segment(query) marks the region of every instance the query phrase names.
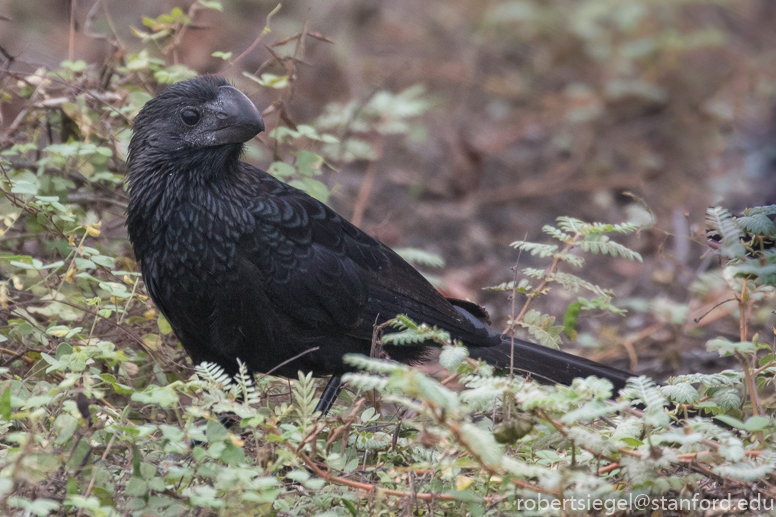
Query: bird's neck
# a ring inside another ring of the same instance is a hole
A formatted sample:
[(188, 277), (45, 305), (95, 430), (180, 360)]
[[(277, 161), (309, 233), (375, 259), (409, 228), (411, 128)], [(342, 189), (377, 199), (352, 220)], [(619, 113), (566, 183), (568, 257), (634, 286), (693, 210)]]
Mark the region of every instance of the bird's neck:
[(227, 145), (199, 150), (178, 151), (162, 153), (146, 152), (138, 156), (130, 156), (127, 172), (130, 198), (128, 209), (127, 225), (131, 239), (141, 259), (143, 247), (139, 236), (159, 231), (168, 218), (176, 214), (182, 203), (189, 202), (195, 203), (215, 191), (222, 192), (229, 191), (229, 185), (238, 180), (240, 168), (239, 158), (242, 151), (242, 145)]

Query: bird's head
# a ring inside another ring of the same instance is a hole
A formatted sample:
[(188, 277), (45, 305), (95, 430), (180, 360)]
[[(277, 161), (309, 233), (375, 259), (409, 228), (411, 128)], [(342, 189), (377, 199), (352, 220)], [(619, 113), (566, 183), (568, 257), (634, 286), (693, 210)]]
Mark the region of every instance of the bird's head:
[(158, 163), (160, 159), (183, 165), (190, 159), (199, 162), (213, 162), (212, 158), (218, 156), (238, 158), (243, 144), (265, 129), (261, 115), (249, 98), (222, 78), (217, 76), (201, 76), (172, 85), (155, 98), (147, 102), (135, 119), (133, 133), (129, 148), (129, 167), (131, 173), (134, 164), (145, 168), (153, 162)]

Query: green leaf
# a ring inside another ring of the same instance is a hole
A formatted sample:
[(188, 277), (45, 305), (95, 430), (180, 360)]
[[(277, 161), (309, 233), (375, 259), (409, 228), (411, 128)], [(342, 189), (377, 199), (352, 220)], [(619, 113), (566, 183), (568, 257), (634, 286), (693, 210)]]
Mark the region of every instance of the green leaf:
[(10, 496), (7, 501), (9, 506), (22, 508), (26, 511), (40, 517), (44, 517), (49, 515), (60, 508), (60, 503), (46, 498), (38, 498), (34, 500), (30, 500), (17, 496)]
[(269, 73), (263, 73), (260, 78), (248, 72), (243, 72), (243, 76), (244, 76), (254, 81), (263, 86), (275, 89), (283, 89), (287, 87), (289, 83), (288, 76), (280, 76)]
[(113, 296), (117, 298), (124, 299), (128, 298), (132, 295), (128, 290), (126, 285), (121, 283), (115, 282), (100, 282), (99, 285), (100, 288), (108, 292), (110, 296)]
[(750, 432), (755, 432), (763, 429), (770, 424), (770, 419), (766, 417), (762, 416), (752, 416), (746, 420), (746, 421), (743, 425), (744, 429)]
[(492, 434), (468, 422), (463, 422), (460, 426), (461, 435), (468, 446), (474, 453), (478, 455), (485, 465), (492, 466), (498, 466), (501, 464), (502, 456), (501, 448), (495, 440)]
[(376, 390), (381, 391), (386, 389), (388, 384), (388, 379), (374, 375), (366, 374), (355, 372), (347, 373), (343, 376), (343, 380), (356, 388), (360, 390)]
[(157, 325), (161, 334), (166, 336), (172, 332), (172, 328), (168, 320), (160, 313), (157, 319)]
[(237, 465), (245, 461), (245, 453), (243, 449), (234, 445), (231, 443), (226, 443), (224, 450), (220, 453), (219, 457), (222, 461), (228, 465)]
[(684, 382), (677, 383), (659, 387), (663, 394), (679, 403), (686, 404), (695, 404), (700, 398), (698, 391), (690, 383)]
[(323, 183), (314, 179), (305, 177), (301, 180), (295, 180), (288, 183), (290, 185), (300, 189), (321, 202), (326, 203), (329, 197), (329, 191), (327, 186)]
[(115, 266), (115, 262), (114, 258), (106, 256), (100, 255), (92, 255), (90, 258), (92, 262), (98, 265), (108, 268), (113, 269)]
[(6, 422), (10, 422), (12, 409), (11, 406), (11, 389), (9, 385), (3, 392), (0, 398), (0, 415)]
[(68, 414), (63, 413), (57, 417), (53, 424), (53, 428), (57, 435), (55, 441), (58, 444), (62, 444), (71, 438), (78, 426), (78, 419)]
[(554, 324), (556, 318), (532, 309), (526, 313), (523, 321), (517, 324), (528, 329), (530, 333), (538, 339), (540, 344), (551, 348), (558, 349), (560, 341), (560, 335), (563, 331), (563, 326)]
[(511, 247), (528, 252), (533, 256), (538, 256), (542, 258), (552, 257), (558, 250), (558, 245), (552, 244), (552, 245), (523, 241), (515, 241), (510, 244)]
[(374, 419), (375, 415), (375, 410), (373, 407), (369, 407), (361, 414), (360, 418), (363, 423), (367, 423)]
[(754, 215), (740, 217), (736, 219), (736, 222), (745, 230), (753, 234), (771, 238), (776, 236), (776, 227), (769, 217), (764, 214), (752, 214)]
[(744, 256), (746, 252), (743, 246), (740, 242), (743, 232), (740, 227), (735, 221), (731, 213), (726, 209), (719, 207), (707, 208), (706, 215), (706, 221), (707, 237), (713, 237), (717, 236), (721, 239), (720, 244), (720, 253), (731, 258)]
[(58, 325), (50, 327), (46, 330), (46, 333), (55, 337), (59, 337), (61, 338), (66, 336), (70, 331), (70, 327), (63, 325)]
[(527, 279), (521, 279), (516, 285), (514, 281), (505, 282), (498, 285), (484, 288), (487, 290), (501, 292), (514, 292), (522, 294), (528, 294), (532, 290), (532, 286), (529, 283)]
[(573, 302), (568, 307), (564, 315), (563, 321), (564, 333), (570, 340), (575, 340), (577, 336), (577, 332), (575, 328), (578, 317), (581, 311), (581, 302)]
[(594, 254), (600, 253), (605, 255), (608, 254), (615, 258), (618, 255), (626, 259), (633, 261), (643, 262), (642, 256), (638, 253), (620, 244), (610, 240), (608, 236), (600, 234), (590, 234), (585, 236), (585, 239), (579, 243), (581, 249), (586, 252), (590, 252)]
[(572, 236), (565, 233), (554, 227), (549, 225), (545, 225), (541, 230), (554, 238), (563, 242), (571, 242), (573, 238)]
[(58, 345), (56, 352), (56, 359), (58, 360), (62, 358), (63, 356), (73, 354), (73, 348), (70, 344), (63, 342)]
[(300, 174), (308, 176), (318, 175), (321, 174), (321, 170), (324, 160), (321, 156), (306, 150), (301, 150), (297, 152), (296, 163), (296, 167)]
[(745, 429), (745, 424), (741, 421), (731, 416), (724, 414), (716, 415), (715, 414), (714, 418), (732, 427), (739, 429)]
[(628, 378), (625, 390), (620, 394), (624, 394), (630, 398), (639, 398), (646, 406), (644, 413), (644, 419), (646, 423), (658, 427), (665, 426), (670, 424), (670, 418), (663, 409), (667, 402), (661, 391), (657, 388), (653, 380), (645, 376)]
[(561, 418), (561, 422), (568, 424), (571, 424), (581, 420), (591, 421), (614, 412), (618, 409), (622, 409), (624, 406), (619, 408), (611, 406), (602, 400), (592, 400), (581, 407), (564, 414)]
[(402, 257), (406, 261), (417, 265), (439, 268), (444, 267), (445, 263), (443, 258), (437, 254), (416, 248), (394, 248), (394, 251)]
[(292, 166), (284, 162), (280, 161), (276, 161), (271, 164), (267, 170), (268, 173), (280, 179), (288, 177), (296, 174), (296, 169)]
[(148, 489), (146, 481), (138, 477), (131, 477), (128, 482), (125, 488), (125, 494), (132, 496), (144, 496), (148, 491)]
[(768, 463), (761, 465), (754, 465), (748, 462), (742, 462), (729, 465), (720, 465), (713, 467), (713, 471), (721, 476), (735, 478), (749, 481), (753, 481), (766, 476), (772, 473), (774, 469), (773, 463)]
[(155, 477), (157, 471), (155, 466), (150, 463), (142, 462), (139, 467), (140, 477), (146, 480), (149, 480)]
[(741, 404), (741, 400), (738, 394), (738, 389), (734, 388), (732, 389), (722, 389), (715, 392), (712, 397), (712, 401), (725, 410), (737, 409)]
[(711, 352), (713, 351), (717, 351), (721, 357), (725, 357), (733, 355), (737, 353), (744, 353), (753, 352), (755, 349), (755, 345), (751, 342), (732, 342), (725, 338), (717, 338), (709, 341), (707, 344), (707, 350)]
[(171, 407), (178, 402), (178, 396), (173, 387), (169, 386), (164, 386), (150, 385), (141, 391), (136, 391), (131, 394), (131, 400), (140, 402), (159, 405), (160, 407), (167, 408)]
[(79, 270), (88, 269), (93, 269), (96, 267), (95, 263), (90, 260), (81, 258), (76, 256), (75, 261), (76, 268)]
[(15, 194), (28, 195), (33, 195), (37, 194), (38, 190), (38, 186), (37, 185), (25, 180), (17, 180), (11, 182), (12, 185), (11, 192)]
[(310, 479), (310, 475), (307, 471), (303, 470), (294, 470), (287, 473), (285, 477), (293, 481), (302, 482), (306, 481)]
[(207, 8), (220, 11), (223, 11), (223, 6), (220, 0), (198, 0), (198, 3)]
[(351, 502), (345, 499), (341, 499), (340, 501), (348, 510), (352, 516), (353, 517), (357, 517), (358, 513), (356, 506)]
[(229, 434), (227, 430), (219, 421), (215, 420), (208, 420), (206, 427), (206, 435), (209, 442), (219, 441), (228, 438)]
[(465, 347), (459, 346), (444, 346), (439, 357), (439, 364), (451, 372), (455, 372), (463, 361), (469, 356), (468, 351)]

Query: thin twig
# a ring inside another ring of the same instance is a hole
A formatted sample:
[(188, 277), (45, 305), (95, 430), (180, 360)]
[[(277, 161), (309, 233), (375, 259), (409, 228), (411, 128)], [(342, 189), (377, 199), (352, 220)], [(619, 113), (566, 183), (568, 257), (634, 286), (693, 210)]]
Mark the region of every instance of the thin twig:
[[(469, 457), (477, 462), (478, 465), (492, 476), (500, 475), (493, 467), (490, 467), (468, 442), (464, 437), (457, 422), (448, 422), (445, 411), (437, 411), (431, 406), (432, 414), (438, 423), (448, 429), (455, 439), (463, 448)], [(511, 477), (509, 481), (514, 485), (520, 488), (560, 498), (560, 493), (556, 490), (549, 489)]]
[(453, 373), (439, 383), (444, 386), (456, 380), (459, 376), (459, 374), (455, 373)]
[(256, 47), (270, 31), (269, 23), (272, 17), (280, 8), (280, 3), (279, 5), (269, 13), (266, 18), (265, 25), (262, 30), (250, 46), (237, 57), (229, 62), (227, 66), (218, 73), (222, 74), (228, 70), (237, 63), (239, 62), (255, 49)]
[[(118, 433), (114, 432), (111, 437), (100, 459), (100, 461), (104, 461), (106, 458), (113, 444)], [(88, 485), (83, 498), (88, 498), (95, 482), (98, 471), (96, 468), (95, 470), (89, 484)], [(122, 414), (122, 418), (119, 422), (119, 426), (120, 428), (124, 419), (124, 414)], [(77, 517), (82, 515), (83, 508), (80, 508)]]
[(71, 0), (70, 7), (70, 15), (69, 38), (69, 43), (68, 58), (72, 63), (74, 59), (75, 32), (75, 18), (76, 14), (77, 0)]
[(102, 0), (96, 0), (92, 6), (89, 10), (84, 21), (83, 30), (84, 34), (92, 38), (99, 39), (107, 39), (107, 36), (105, 34), (93, 32), (92, 28), (96, 17), (100, 7)]
[[(741, 363), (743, 368), (746, 385), (752, 407), (753, 416), (759, 416), (763, 411), (758, 398), (755, 381), (752, 375), (747, 358), (739, 352), (734, 353)], [(747, 307), (746, 292), (747, 279), (743, 279), (742, 288), (739, 298), (739, 307), (740, 317), (739, 321), (740, 339), (742, 342), (747, 340), (747, 332), (746, 309)]]
[[(426, 501), (453, 501), (458, 500), (453, 496), (444, 494), (426, 493), (420, 493), (414, 494), (411, 492), (401, 491), (392, 489), (382, 488), (372, 484), (358, 482), (332, 475), (331, 473), (323, 470), (317, 465), (300, 449), (295, 448), (289, 441), (286, 441), (287, 446), (320, 478), (332, 483), (369, 492), (375, 492), (400, 497), (415, 497), (418, 499)], [(484, 500), (488, 501), (491, 499), (487, 497)]]
[(376, 163), (377, 162), (371, 161), (368, 166), (362, 182), (359, 189), (354, 205), (353, 214), (351, 221), (356, 227), (361, 227), (364, 215), (374, 182)]
[(575, 179), (566, 179), (548, 184), (546, 180), (547, 175), (543, 175), (539, 180), (525, 180), (495, 189), (483, 190), (474, 195), (472, 201), (478, 206), (511, 202), (521, 199), (540, 197), (554, 196), (564, 192), (583, 191), (593, 191), (605, 188), (617, 189), (622, 188), (635, 188), (641, 186), (643, 181), (638, 173), (617, 173), (601, 178), (584, 177)]
[(556, 253), (551, 264), (545, 271), (542, 277), (540, 284), (529, 293), (525, 303), (517, 317), (512, 319), (503, 333), (506, 334), (513, 331), (517, 322), (522, 321), (529, 308), (532, 301), (550, 285), (550, 278), (557, 270), (562, 260), (562, 256), (567, 253), (576, 246), (582, 235), (577, 233), (566, 245), (561, 252)]
[(313, 352), (319, 350), (319, 347), (314, 347), (304, 351), (285, 361), (277, 365), (264, 374), (259, 378), (270, 375), (274, 372), (280, 368), (293, 361), (303, 356)]
[[(511, 311), (510, 315), (511, 319), (510, 323), (511, 331), (509, 335), (511, 339), (510, 356), (510, 382), (514, 381), (514, 355), (515, 349), (514, 345), (515, 341), (515, 315), (517, 291), (517, 279), (522, 249), (520, 249), (514, 267), (513, 284), (511, 304)], [(510, 419), (511, 405), (508, 409), (507, 419)], [(527, 241), (527, 233), (523, 238)]]
[[(302, 33), (298, 33), (294, 35), (278, 41), (272, 44), (273, 47), (281, 46), (298, 39), (302, 37)], [(308, 32), (306, 35), (320, 41), (332, 44), (335, 42), (319, 33), (312, 32)]]
[(738, 298), (734, 297), (723, 301), (716, 304), (707, 311), (704, 314), (697, 318), (693, 319), (694, 323), (698, 324), (698, 323), (715, 309), (720, 306), (731, 301), (736, 301), (737, 299)]

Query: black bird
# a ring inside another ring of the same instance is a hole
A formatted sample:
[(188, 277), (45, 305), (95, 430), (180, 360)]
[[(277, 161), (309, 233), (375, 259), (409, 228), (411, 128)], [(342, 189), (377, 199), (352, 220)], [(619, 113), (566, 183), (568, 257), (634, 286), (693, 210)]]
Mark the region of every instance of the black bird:
[[(339, 393), (341, 375), (348, 370), (342, 359), (345, 353), (370, 354), (373, 327), (400, 314), (446, 330), (469, 347), (471, 355), (501, 367), (510, 367), (511, 339), (490, 328), (477, 304), (444, 298), (415, 269), (386, 246), (355, 227), (324, 204), (239, 159), (245, 143), (265, 128), (260, 113), (247, 97), (221, 77), (203, 76), (173, 85), (146, 104), (135, 119), (128, 160), (129, 193), (128, 230), (149, 293), (196, 364), (205, 360), (219, 364), (229, 373), (236, 373), (238, 357), (253, 371), (292, 377), (300, 370), (331, 378), (317, 407), (326, 414)], [(618, 392), (630, 376), (627, 372), (516, 338), (514, 367), (543, 381), (569, 385), (575, 377), (594, 375), (611, 380)], [(383, 348), (393, 360), (411, 364), (423, 359), (429, 346), (387, 346)], [(290, 359), (317, 346), (315, 351)]]

